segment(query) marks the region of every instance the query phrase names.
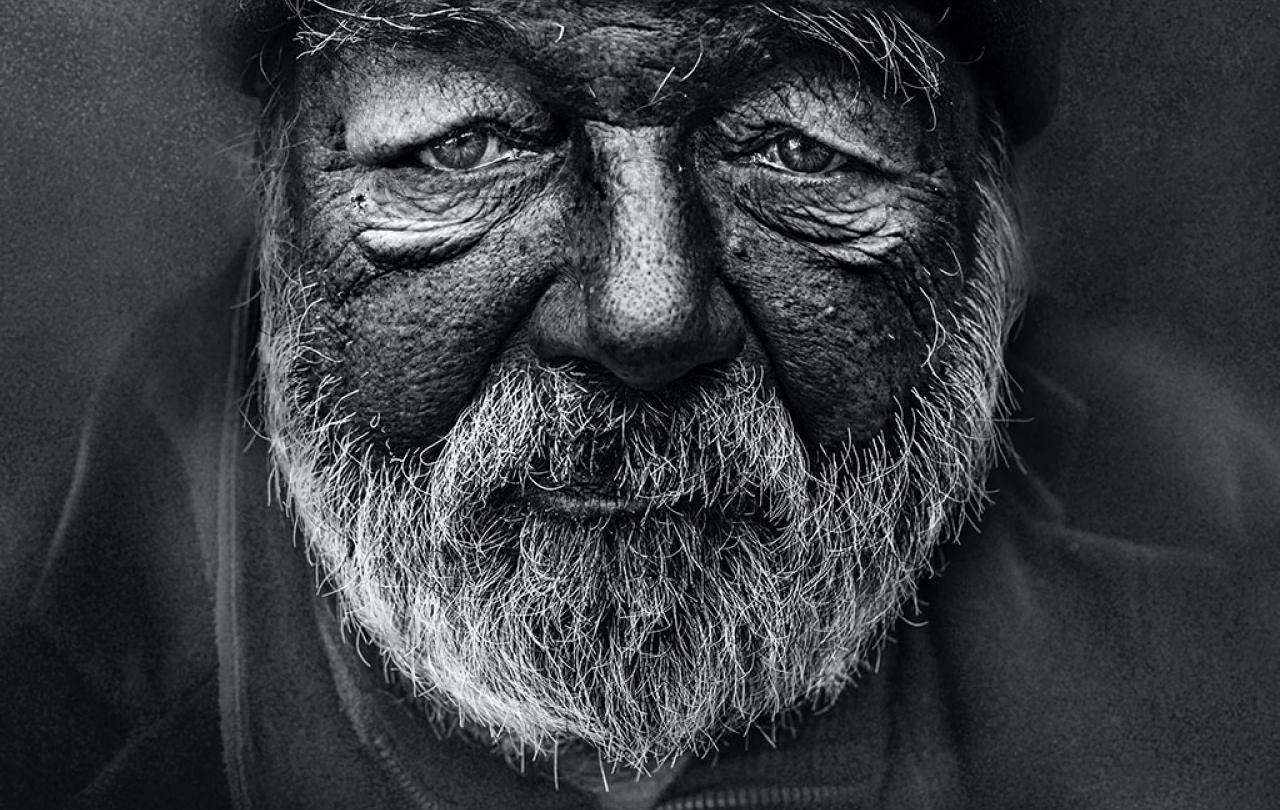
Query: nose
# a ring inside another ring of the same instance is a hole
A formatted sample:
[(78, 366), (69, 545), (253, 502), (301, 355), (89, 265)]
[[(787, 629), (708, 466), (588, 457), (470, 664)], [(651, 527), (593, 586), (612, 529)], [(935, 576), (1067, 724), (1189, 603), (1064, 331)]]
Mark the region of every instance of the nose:
[(696, 368), (734, 357), (743, 349), (744, 326), (740, 312), (716, 271), (718, 246), (711, 219), (694, 175), (681, 164), (674, 135), (668, 128), (654, 127), (635, 129), (597, 125), (588, 130), (592, 157), (582, 192), (589, 199), (577, 209), (580, 216), (567, 223), (566, 246), (578, 260), (547, 290), (534, 312), (530, 331), (534, 351), (546, 361), (587, 360), (600, 365), (628, 386), (648, 392), (661, 389)]

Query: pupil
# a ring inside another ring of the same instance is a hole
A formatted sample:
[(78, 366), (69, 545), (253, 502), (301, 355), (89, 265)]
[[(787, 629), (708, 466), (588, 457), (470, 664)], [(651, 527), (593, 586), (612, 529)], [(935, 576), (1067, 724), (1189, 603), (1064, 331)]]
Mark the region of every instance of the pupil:
[(787, 136), (778, 142), (778, 154), (780, 162), (788, 169), (800, 173), (814, 173), (821, 172), (829, 166), (834, 155), (834, 151), (811, 138), (799, 134)]
[(443, 166), (450, 169), (462, 170), (475, 167), (483, 157), (487, 149), (488, 136), (480, 132), (470, 131), (446, 138), (431, 147), (432, 156)]

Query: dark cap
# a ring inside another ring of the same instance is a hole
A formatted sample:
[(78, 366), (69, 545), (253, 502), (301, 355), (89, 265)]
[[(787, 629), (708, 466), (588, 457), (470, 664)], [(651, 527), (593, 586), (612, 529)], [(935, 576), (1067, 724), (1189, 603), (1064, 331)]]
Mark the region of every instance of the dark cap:
[(994, 86), (1007, 130), (1015, 142), (1025, 141), (1039, 133), (1050, 121), (1057, 101), (1059, 84), (1059, 55), (1063, 12), (1057, 0), (919, 0), (913, 4), (934, 14), (939, 21), (934, 33), (939, 39), (951, 43), (959, 60), (971, 65)]
[[(1062, 14), (1058, 0), (898, 0), (889, 4), (912, 8), (912, 21), (932, 20), (922, 25), (922, 33), (950, 43), (958, 59), (972, 67), (994, 87), (1007, 131), (1014, 142), (1022, 142), (1038, 134), (1051, 119), (1058, 93), (1058, 64)], [(214, 23), (241, 77), (259, 74), (258, 57), (267, 44), (290, 32), (296, 9), (306, 0), (215, 0)]]

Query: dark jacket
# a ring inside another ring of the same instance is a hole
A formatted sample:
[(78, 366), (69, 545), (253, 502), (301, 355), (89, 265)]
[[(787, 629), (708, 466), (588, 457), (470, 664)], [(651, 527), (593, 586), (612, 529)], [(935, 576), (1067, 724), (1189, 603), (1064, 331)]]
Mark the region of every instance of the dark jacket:
[[(1017, 452), (991, 477), (994, 501), (979, 525), (945, 548), (943, 571), (923, 587), (919, 611), (898, 624), (878, 663), (830, 709), (780, 731), (727, 741), (717, 756), (693, 763), (667, 792), (665, 807), (1117, 807), (1280, 807), (1280, 453), (1273, 433), (1206, 379), (1129, 336), (1060, 325), (1025, 334), (1018, 350), (1048, 365), (1074, 394), (1020, 360), (1012, 360), (1022, 409), (1010, 426)], [(540, 773), (520, 775), (495, 758), (429, 732), (343, 635), (269, 486), (264, 444), (244, 427), (252, 313), (230, 282), (201, 293), (138, 337), (96, 399), (63, 516), (26, 614), (0, 646), (0, 807), (586, 808), (589, 800)]]

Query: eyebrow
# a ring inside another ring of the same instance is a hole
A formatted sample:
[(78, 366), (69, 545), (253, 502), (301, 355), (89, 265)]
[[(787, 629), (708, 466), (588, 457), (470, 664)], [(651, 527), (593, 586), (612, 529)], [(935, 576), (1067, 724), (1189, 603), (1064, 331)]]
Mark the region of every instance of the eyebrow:
[(928, 100), (936, 99), (941, 90), (941, 68), (945, 55), (895, 9), (858, 6), (842, 11), (828, 3), (817, 9), (803, 4), (777, 5), (766, 2), (757, 7), (797, 39), (835, 53), (848, 61), (856, 70), (869, 64), (882, 75), (884, 95), (909, 95), (915, 91), (923, 92)]
[(359, 43), (431, 45), (433, 41), (450, 43), (465, 42), (472, 45), (490, 46), (519, 34), (519, 27), (510, 19), (490, 9), (461, 3), (440, 2), (424, 8), (422, 3), (403, 0), (357, 0), (351, 3), (340, 0), (291, 0), (298, 24), (295, 39), (304, 47), (304, 55), (313, 55), (325, 49)]

